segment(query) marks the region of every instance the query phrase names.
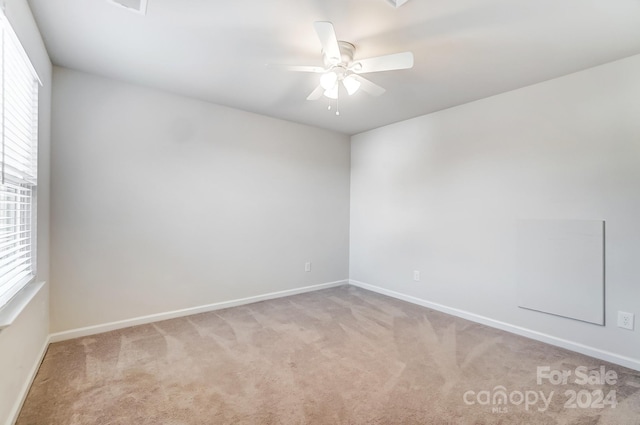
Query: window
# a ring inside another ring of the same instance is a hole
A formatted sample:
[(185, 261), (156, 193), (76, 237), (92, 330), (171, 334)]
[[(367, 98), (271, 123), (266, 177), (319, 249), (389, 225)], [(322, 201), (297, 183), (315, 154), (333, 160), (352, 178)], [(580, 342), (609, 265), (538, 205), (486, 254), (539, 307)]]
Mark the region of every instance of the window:
[(26, 54), (3, 12), (0, 11), (0, 173), (0, 308), (7, 304), (10, 299), (34, 278), (36, 272), (35, 249), (36, 231), (35, 227), (36, 219), (38, 95), (39, 80)]

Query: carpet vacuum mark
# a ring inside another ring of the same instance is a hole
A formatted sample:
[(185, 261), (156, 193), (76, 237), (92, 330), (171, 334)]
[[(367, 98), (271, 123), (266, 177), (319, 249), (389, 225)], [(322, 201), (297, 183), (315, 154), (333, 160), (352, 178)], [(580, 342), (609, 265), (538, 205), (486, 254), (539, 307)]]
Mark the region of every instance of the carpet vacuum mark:
[(129, 328), (51, 344), (18, 419), (17, 425), (250, 424), (594, 424), (629, 425), (640, 424), (640, 372), (635, 371), (350, 286), (345, 286)]

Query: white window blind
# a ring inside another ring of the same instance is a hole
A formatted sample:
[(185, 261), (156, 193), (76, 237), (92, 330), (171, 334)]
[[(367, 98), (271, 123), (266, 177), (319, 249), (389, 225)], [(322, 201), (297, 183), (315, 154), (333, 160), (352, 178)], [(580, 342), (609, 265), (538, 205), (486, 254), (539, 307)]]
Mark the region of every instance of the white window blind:
[(0, 279), (0, 309), (35, 276), (35, 218), (35, 200), (37, 180), (37, 158), (38, 96), (39, 80), (26, 54), (3, 12), (0, 10), (0, 120)]

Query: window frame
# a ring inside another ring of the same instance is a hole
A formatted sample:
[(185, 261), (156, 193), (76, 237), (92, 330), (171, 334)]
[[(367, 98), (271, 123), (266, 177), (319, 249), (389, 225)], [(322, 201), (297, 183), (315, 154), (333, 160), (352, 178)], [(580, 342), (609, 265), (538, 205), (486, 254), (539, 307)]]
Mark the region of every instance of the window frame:
[[(15, 296), (30, 283), (34, 281), (37, 275), (37, 219), (38, 121), (39, 88), (42, 84), (27, 54), (4, 11), (0, 8), (0, 188), (0, 230), (7, 230), (0, 233), (0, 310), (7, 306)], [(14, 87), (7, 87), (9, 83), (7, 73), (17, 78)], [(17, 135), (19, 130), (28, 128), (27, 134)], [(29, 235), (20, 240), (20, 234)], [(17, 121), (21, 121), (22, 127), (16, 125)], [(23, 107), (30, 104), (30, 109)], [(3, 227), (2, 220), (7, 220)], [(13, 135), (10, 140), (9, 133)]]

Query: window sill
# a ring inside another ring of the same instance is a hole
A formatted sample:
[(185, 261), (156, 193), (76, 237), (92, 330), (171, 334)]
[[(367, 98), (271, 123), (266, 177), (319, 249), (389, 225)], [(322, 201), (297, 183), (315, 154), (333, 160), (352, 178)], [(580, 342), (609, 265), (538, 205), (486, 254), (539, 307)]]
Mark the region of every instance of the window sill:
[(11, 299), (7, 305), (0, 309), (0, 332), (14, 323), (18, 317), (31, 301), (39, 292), (45, 284), (45, 282), (35, 282), (27, 285), (17, 294)]

